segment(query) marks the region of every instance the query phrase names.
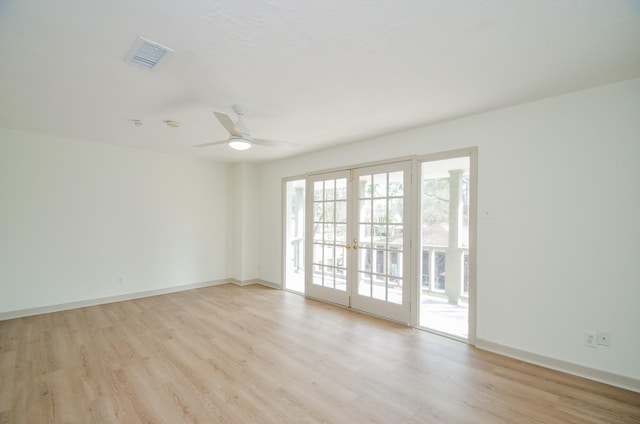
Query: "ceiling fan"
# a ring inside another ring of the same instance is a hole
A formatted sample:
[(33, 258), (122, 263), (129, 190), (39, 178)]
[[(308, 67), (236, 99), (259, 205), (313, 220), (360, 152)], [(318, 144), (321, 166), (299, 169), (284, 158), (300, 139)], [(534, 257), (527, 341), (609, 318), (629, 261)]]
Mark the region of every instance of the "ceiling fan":
[(271, 147), (286, 146), (292, 146), (295, 144), (285, 142), (261, 139), (252, 138), (248, 129), (244, 123), (243, 117), (246, 112), (246, 107), (237, 104), (232, 106), (238, 117), (237, 121), (234, 123), (232, 119), (225, 113), (214, 111), (213, 113), (221, 124), (230, 134), (228, 140), (219, 141), (206, 143), (192, 146), (198, 148), (227, 143), (231, 148), (237, 150), (246, 150), (252, 147), (252, 144)]

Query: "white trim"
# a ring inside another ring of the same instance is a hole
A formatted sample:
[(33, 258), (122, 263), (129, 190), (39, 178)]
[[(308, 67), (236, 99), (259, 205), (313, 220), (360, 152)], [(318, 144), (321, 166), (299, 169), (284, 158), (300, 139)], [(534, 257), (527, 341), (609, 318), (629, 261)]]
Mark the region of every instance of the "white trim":
[(353, 169), (370, 167), (375, 166), (392, 164), (398, 162), (404, 162), (413, 160), (417, 157), (414, 155), (406, 156), (394, 158), (380, 160), (356, 164), (350, 165), (346, 165), (339, 167), (332, 168), (321, 170), (312, 171), (305, 174), (306, 178), (320, 174), (332, 173), (334, 172), (349, 171)]
[(478, 205), (478, 147), (476, 146), (464, 150), (469, 150), (470, 168), (470, 187), (469, 210), (469, 237), (468, 254), (469, 284), (468, 303), (469, 307), (468, 314), (468, 343), (475, 345), (476, 341), (477, 321), (477, 293), (478, 289), (477, 270), (477, 261)]
[(475, 346), (480, 349), (503, 355), (547, 368), (618, 387), (640, 393), (640, 379), (625, 376), (553, 358), (506, 346), (479, 338), (476, 338)]
[(412, 182), (410, 195), (412, 201), (411, 218), (410, 247), (411, 245), (410, 254), (410, 278), (408, 285), (410, 292), (410, 323), (412, 327), (419, 328), (419, 319), (421, 295), (421, 252), (422, 250), (420, 245), (421, 241), (421, 194), (422, 190), (421, 175), (421, 164), (417, 159), (413, 159), (411, 173)]
[(290, 180), (289, 178), (283, 178), (281, 182), (281, 207), (280, 211), (281, 229), (280, 227), (281, 233), (280, 259), (281, 275), (280, 279), (282, 287), (286, 289), (286, 274), (287, 270), (286, 267), (287, 255), (286, 250), (287, 246), (287, 227), (288, 229), (287, 220), (288, 213), (287, 206), (287, 185)]
[[(280, 287), (284, 290), (296, 293), (304, 294), (304, 284), (303, 287), (303, 292), (299, 292), (287, 288), (286, 284), (287, 268), (287, 255), (286, 251), (287, 247), (287, 231), (288, 225), (287, 218), (288, 214), (287, 203), (287, 183), (293, 181), (302, 181), (305, 189), (305, 200), (304, 204), (305, 210), (303, 217), (305, 225), (305, 231), (303, 235), (306, 239), (306, 200), (307, 192), (306, 176), (304, 174), (296, 176), (282, 178), (281, 191), (281, 241), (281, 270)], [(272, 283), (267, 283), (268, 286), (273, 287)], [(304, 264), (306, 267), (306, 258)], [(304, 277), (306, 280), (306, 273)]]
[(261, 281), (258, 279), (244, 280), (230, 279), (229, 282), (238, 286), (242, 287), (251, 285), (256, 284), (257, 284)]
[(5, 312), (0, 312), (0, 321), (48, 313), (93, 306), (147, 297), (166, 294), (224, 284), (234, 282), (230, 279), (223, 279), (170, 287), (139, 292), (128, 293), (126, 294), (90, 299), (59, 304), (24, 309)]
[(246, 286), (255, 285), (260, 285), (271, 288), (276, 289), (282, 289), (282, 287), (275, 283), (264, 280), (258, 279), (253, 279), (241, 281), (236, 279), (229, 279), (228, 282), (242, 287)]
[(251, 280), (255, 282), (253, 283), (256, 284), (261, 285), (266, 287), (275, 289), (282, 290), (282, 285), (268, 281), (260, 279), (255, 279), (257, 280)]

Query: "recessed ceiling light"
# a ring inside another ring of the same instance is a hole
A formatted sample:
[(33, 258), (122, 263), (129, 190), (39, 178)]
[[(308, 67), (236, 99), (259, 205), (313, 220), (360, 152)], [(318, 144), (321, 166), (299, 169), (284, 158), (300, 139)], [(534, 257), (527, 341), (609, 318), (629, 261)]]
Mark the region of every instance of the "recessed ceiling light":
[(165, 120), (166, 125), (172, 128), (177, 128), (181, 125), (177, 122), (172, 120)]

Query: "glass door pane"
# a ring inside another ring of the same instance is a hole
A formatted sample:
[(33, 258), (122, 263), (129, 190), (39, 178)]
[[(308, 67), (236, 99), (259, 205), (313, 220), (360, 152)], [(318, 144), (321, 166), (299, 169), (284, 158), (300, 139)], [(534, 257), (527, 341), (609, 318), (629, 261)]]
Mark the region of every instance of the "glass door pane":
[(421, 287), (419, 325), (423, 327), (464, 339), (469, 337), (469, 260), (470, 162), (469, 156), (451, 159), (423, 162), (421, 172)]
[(357, 251), (357, 272), (352, 307), (403, 322), (409, 322), (409, 286), (405, 277), (409, 275), (408, 260), (408, 236), (409, 212), (408, 207), (410, 176), (410, 161), (385, 165), (354, 169), (354, 183), (358, 186), (352, 191), (358, 195), (354, 204), (357, 209), (354, 215), (355, 227), (353, 243)]
[(351, 247), (347, 242), (348, 222), (348, 171), (337, 172), (308, 177), (307, 186), (311, 197), (307, 203), (313, 212), (307, 215), (307, 222), (310, 229), (311, 239), (311, 254), (308, 262), (312, 274), (307, 278), (306, 291), (308, 295), (343, 305), (348, 305), (347, 267), (349, 262), (348, 252)]
[(305, 179), (297, 180), (287, 181), (285, 185), (285, 253), (284, 276), (284, 285), (286, 289), (304, 294), (305, 262), (304, 258), (305, 238)]
[(406, 323), (410, 322), (410, 285), (406, 282), (409, 275), (409, 236), (409, 208), (411, 173), (411, 161), (402, 162), (310, 176), (307, 180), (307, 209), (313, 212), (307, 213), (308, 249), (307, 269), (312, 271), (308, 273), (305, 290), (308, 296), (355, 308), (365, 312)]

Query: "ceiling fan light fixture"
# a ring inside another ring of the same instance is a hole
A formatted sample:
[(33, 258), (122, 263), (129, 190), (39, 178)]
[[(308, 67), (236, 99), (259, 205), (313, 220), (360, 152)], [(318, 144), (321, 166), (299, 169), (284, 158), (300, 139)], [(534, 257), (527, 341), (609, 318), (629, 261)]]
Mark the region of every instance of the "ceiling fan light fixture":
[(231, 139), (233, 140), (229, 140), (228, 144), (232, 149), (239, 150), (246, 150), (250, 148), (252, 146), (250, 142), (246, 140), (240, 139)]

